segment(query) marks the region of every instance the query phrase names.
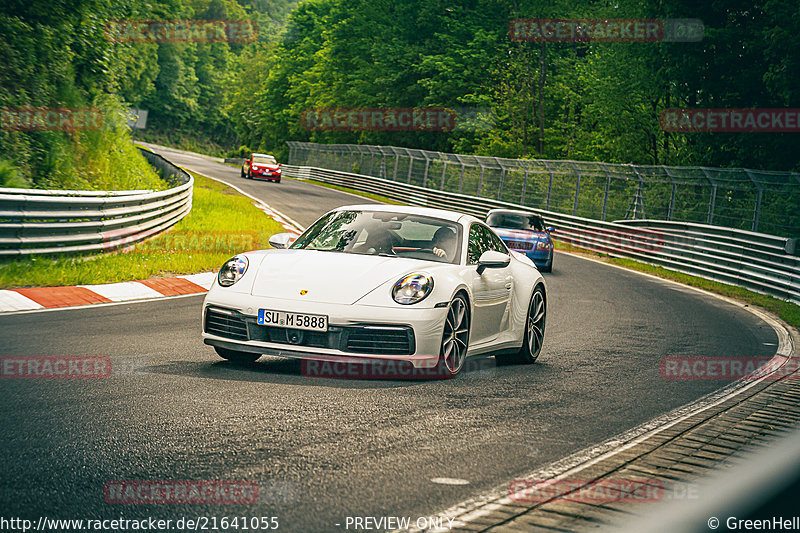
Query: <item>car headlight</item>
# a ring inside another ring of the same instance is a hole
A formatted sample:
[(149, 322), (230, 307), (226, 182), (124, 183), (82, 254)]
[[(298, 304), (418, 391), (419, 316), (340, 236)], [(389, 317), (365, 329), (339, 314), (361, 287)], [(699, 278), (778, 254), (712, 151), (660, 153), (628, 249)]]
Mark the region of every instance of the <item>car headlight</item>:
[(242, 278), (248, 267), (248, 260), (246, 256), (236, 256), (226, 262), (220, 270), (217, 278), (220, 286), (227, 287), (232, 285)]
[(537, 249), (542, 250), (547, 250), (551, 248), (552, 244), (548, 241), (539, 241), (536, 247)]
[(392, 290), (392, 296), (395, 302), (404, 305), (408, 305), (417, 303), (427, 297), (433, 289), (433, 279), (429, 276), (422, 274), (411, 274), (402, 278), (396, 282)]

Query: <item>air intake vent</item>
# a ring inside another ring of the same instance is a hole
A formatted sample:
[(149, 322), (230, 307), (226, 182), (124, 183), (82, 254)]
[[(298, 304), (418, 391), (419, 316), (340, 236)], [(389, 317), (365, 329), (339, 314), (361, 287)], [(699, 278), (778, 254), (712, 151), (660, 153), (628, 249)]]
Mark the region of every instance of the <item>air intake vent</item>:
[(413, 331), (406, 327), (395, 327), (363, 326), (361, 327), (349, 327), (346, 344), (346, 351), (350, 352), (392, 355), (409, 355), (414, 352)]
[(246, 323), (243, 317), (235, 315), (231, 312), (208, 308), (206, 312), (205, 328), (205, 332), (214, 335), (227, 338), (246, 341), (249, 337)]

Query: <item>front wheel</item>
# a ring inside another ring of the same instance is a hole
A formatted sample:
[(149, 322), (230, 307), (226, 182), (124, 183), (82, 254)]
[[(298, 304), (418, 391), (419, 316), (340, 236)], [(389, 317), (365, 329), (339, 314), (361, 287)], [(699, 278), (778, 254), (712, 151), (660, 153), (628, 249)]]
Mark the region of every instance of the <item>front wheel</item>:
[(525, 330), (523, 338), (523, 345), (518, 353), (511, 355), (497, 356), (501, 362), (524, 364), (531, 364), (535, 362), (541, 351), (543, 343), (544, 337), (546, 318), (546, 303), (544, 295), (544, 291), (541, 286), (537, 286), (531, 298), (525, 324)]
[(217, 347), (215, 347), (215, 350), (219, 356), (234, 363), (243, 364), (247, 364), (255, 362), (260, 356), (260, 354), (248, 352), (244, 352), (233, 350)]
[(449, 305), (444, 326), (438, 365), (440, 375), (444, 378), (451, 378), (456, 376), (462, 369), (466, 358), (470, 331), (469, 309), (465, 298), (458, 294)]

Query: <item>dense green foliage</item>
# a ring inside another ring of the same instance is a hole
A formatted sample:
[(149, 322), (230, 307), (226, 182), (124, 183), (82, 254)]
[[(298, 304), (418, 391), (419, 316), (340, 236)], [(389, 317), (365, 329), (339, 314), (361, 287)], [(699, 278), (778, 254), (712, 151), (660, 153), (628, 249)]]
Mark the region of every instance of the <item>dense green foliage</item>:
[[(658, 123), (661, 110), (672, 107), (800, 107), (800, 59), (800, 4), (787, 0), (734, 0), (723, 2), (638, 0), (615, 3), (599, 2), (468, 0), (460, 3), (441, 0), (312, 0), (302, 3), (291, 15), (288, 29), (273, 58), (268, 52), (251, 61), (269, 69), (269, 80), (260, 90), (241, 93), (234, 99), (237, 111), (248, 110), (237, 125), (245, 143), (277, 149), (286, 139), (397, 145), (511, 157), (564, 158), (647, 164), (734, 166), (783, 170), (799, 168), (800, 154), (794, 149), (797, 134), (699, 133), (664, 133)], [(309, 132), (300, 127), (301, 111), (314, 107), (457, 106), (488, 106), (495, 110), (497, 123), (491, 131), (472, 133)], [(510, 41), (508, 30), (509, 20), (534, 17), (583, 18), (699, 18), (705, 23), (705, 40), (695, 43), (539, 43)]]
[[(286, 154), (285, 140), (382, 144), (511, 157), (535, 157), (649, 164), (732, 166), (781, 170), (800, 169), (797, 133), (664, 133), (659, 124), (660, 111), (672, 107), (800, 107), (800, 59), (800, 4), (790, 0), (738, 0), (703, 2), (684, 0), (574, 1), (422, 0), (284, 0), (7, 0), (0, 8), (0, 107), (41, 106), (95, 106), (111, 117), (126, 105), (149, 109), (148, 129), (135, 135), (140, 138), (231, 154), (254, 149)], [(0, 132), (0, 178), (5, 183), (44, 186), (60, 183), (90, 186), (109, 168), (133, 168), (127, 181), (136, 181), (135, 153), (123, 142), (125, 128), (112, 118), (100, 133)], [(705, 39), (694, 43), (551, 43), (514, 42), (509, 37), (510, 20), (534, 17), (573, 18), (697, 18), (705, 23)], [(337, 107), (465, 107), (491, 108), (495, 125), (484, 130), (448, 132), (310, 131), (300, 123), (304, 110)], [(247, 43), (166, 42), (113, 43), (104, 32), (107, 21), (144, 19), (253, 20), (259, 25), (258, 40)]]
[[(285, 17), (295, 0), (168, 0), (152, 2), (141, 0), (8, 0), (0, 4), (0, 108), (97, 108), (103, 116), (100, 130), (76, 131), (12, 131), (0, 128), (0, 185), (100, 189), (158, 188), (163, 185), (130, 142), (130, 130), (126, 125), (125, 108), (129, 106), (149, 109), (148, 130), (156, 134), (188, 132), (205, 142), (233, 144), (236, 134), (224, 104), (237, 58), (247, 46), (256, 49), (276, 38), (281, 18)], [(110, 37), (108, 25), (116, 21), (185, 20), (254, 20), (261, 29), (258, 43), (124, 42)]]

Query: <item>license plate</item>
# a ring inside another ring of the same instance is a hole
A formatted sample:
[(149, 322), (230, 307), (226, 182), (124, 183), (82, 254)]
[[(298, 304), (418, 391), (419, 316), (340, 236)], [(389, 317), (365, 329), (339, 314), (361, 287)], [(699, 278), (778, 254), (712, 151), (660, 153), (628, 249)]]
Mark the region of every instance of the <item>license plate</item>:
[(273, 326), (286, 328), (326, 332), (328, 328), (328, 317), (323, 315), (318, 315), (278, 311), (263, 309), (259, 309), (257, 319), (259, 325)]
[(530, 242), (520, 241), (509, 241), (508, 244), (510, 249), (519, 250), (529, 250), (533, 249), (534, 245)]

